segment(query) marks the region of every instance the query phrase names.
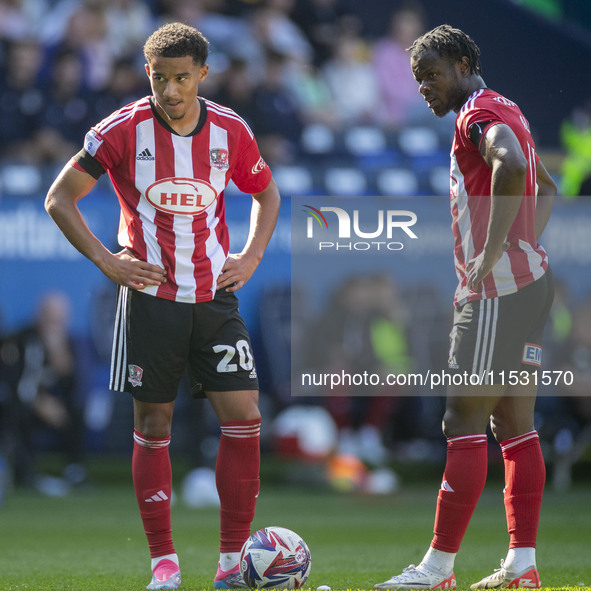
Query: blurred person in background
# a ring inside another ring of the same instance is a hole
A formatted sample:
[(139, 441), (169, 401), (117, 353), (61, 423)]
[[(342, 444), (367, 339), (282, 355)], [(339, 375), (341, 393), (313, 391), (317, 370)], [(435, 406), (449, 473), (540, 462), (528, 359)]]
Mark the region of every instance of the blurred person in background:
[(4, 82), (0, 96), (0, 156), (6, 159), (35, 164), (39, 159), (35, 143), (35, 136), (40, 127), (45, 101), (40, 84), (40, 76), (44, 55), (43, 47), (34, 39), (24, 39), (8, 43), (2, 75)]
[(302, 124), (323, 124), (336, 129), (340, 122), (337, 114), (334, 110), (331, 91), (323, 75), (322, 71), (311, 62), (292, 63), (285, 71), (286, 84), (295, 100), (298, 114)]
[(227, 106), (240, 113), (243, 118), (252, 126), (256, 116), (256, 111), (254, 103), (254, 94), (257, 84), (249, 72), (249, 67), (245, 59), (233, 57), (231, 58), (227, 67), (220, 76), (218, 84), (213, 95), (216, 101)]
[(356, 19), (345, 11), (340, 0), (298, 0), (297, 9), (293, 13), (293, 18), (300, 28), (306, 35), (313, 49), (313, 65), (318, 68), (332, 56), (332, 48), (343, 31), (348, 21)]
[(262, 42), (252, 31), (251, 14), (261, 9), (257, 3), (246, 10), (230, 9), (225, 0), (162, 0), (159, 4), (158, 21), (162, 23), (173, 22), (182, 22), (201, 30), (210, 42), (212, 71), (205, 82), (208, 93), (216, 91), (219, 79), (223, 78), (232, 60), (239, 60), (245, 63), (249, 76), (254, 83), (261, 79), (264, 62), (264, 50)]
[(33, 38), (38, 34), (41, 23), (47, 12), (48, 8), (48, 4), (46, 0), (0, 0), (0, 40), (14, 41)]
[(408, 55), (406, 50), (425, 30), (424, 17), (420, 4), (411, 3), (394, 12), (391, 17), (388, 35), (376, 41), (373, 50), (373, 63), (376, 75), (380, 98), (380, 117), (384, 125), (391, 127), (398, 127), (403, 124), (407, 124), (414, 119), (424, 118), (423, 100), (416, 90), (416, 83), (408, 66)]
[(55, 162), (62, 163), (68, 159), (82, 140), (89, 126), (96, 122), (99, 117), (94, 104), (99, 95), (91, 92), (84, 82), (84, 66), (81, 56), (72, 49), (63, 46), (52, 57), (49, 81), (43, 86), (44, 104), (43, 111), (35, 138), (35, 148), (40, 162)]
[(250, 19), (253, 36), (258, 39), (266, 52), (283, 55), (290, 60), (299, 61), (309, 61), (312, 56), (312, 48), (305, 35), (293, 19), (292, 15), (296, 4), (294, 0), (268, 0), (253, 12)]
[(100, 91), (107, 85), (116, 57), (117, 46), (112, 41), (109, 36), (107, 12), (107, 4), (101, 0), (86, 0), (80, 3), (74, 3), (74, 10), (68, 15), (65, 28), (61, 36), (55, 43), (49, 44), (52, 52), (67, 48), (77, 52), (82, 61), (84, 81), (85, 85), (93, 91)]
[(557, 353), (557, 361), (556, 365), (560, 370), (572, 372), (572, 380), (561, 381), (561, 389), (560, 394), (569, 398), (569, 404), (572, 411), (572, 415), (578, 423), (578, 427), (582, 430), (586, 425), (589, 430), (591, 426), (591, 296), (587, 296), (572, 312), (572, 323), (569, 337)]
[[(407, 332), (404, 304), (398, 294), (397, 287), (392, 277), (380, 274), (349, 278), (337, 287), (335, 294), (311, 334), (310, 342), (305, 345), (309, 355), (308, 362), (318, 373), (376, 374), (384, 378), (389, 373), (408, 373), (413, 366)], [(334, 388), (324, 400), (324, 404), (333, 417), (339, 430), (339, 452), (354, 455), (373, 466), (384, 465), (388, 458), (388, 451), (384, 439), (386, 428), (394, 422), (394, 417), (403, 403), (404, 388), (385, 386), (381, 383), (376, 386), (368, 385), (363, 387), (343, 385)]]
[[(213, 586), (217, 589), (246, 587), (239, 568), (239, 553), (249, 534), (259, 490), (261, 416), (258, 407), (258, 380), (248, 331), (238, 310), (236, 292), (247, 283), (260, 262), (275, 227), (281, 201), (277, 186), (248, 125), (232, 110), (199, 97), (199, 84), (208, 76), (208, 41), (197, 29), (181, 23), (170, 23), (159, 28), (147, 40), (143, 49), (152, 93), (110, 115), (87, 133), (83, 148), (64, 168), (48, 192), (45, 208), (71, 243), (119, 286), (110, 383), (111, 390), (132, 394), (134, 414), (132, 473), (135, 492), (150, 551), (152, 578), (147, 589), (178, 589), (182, 579), (171, 530), (172, 472), (169, 453), (173, 415), (180, 379), (188, 368), (194, 397), (207, 397), (219, 420), (221, 434), (216, 466), (216, 480), (220, 501), (220, 556)], [(114, 254), (90, 231), (76, 203), (89, 194), (103, 173), (108, 172), (122, 211), (118, 238), (123, 250)], [(223, 191), (232, 179), (240, 190), (252, 195), (250, 232), (241, 254), (230, 254)]]
[(556, 368), (556, 372), (565, 372), (563, 377), (551, 386), (553, 392), (557, 389), (556, 396), (541, 397), (540, 404), (536, 409), (541, 426), (540, 431), (552, 451), (552, 477), (554, 488), (558, 490), (566, 490), (571, 486), (573, 479), (573, 466), (591, 445), (591, 295), (587, 295), (581, 302), (573, 305), (569, 300), (566, 285), (557, 282), (557, 295), (551, 316), (553, 331), (554, 348), (551, 367)]
[(106, 36), (109, 44), (113, 49), (115, 59), (131, 59), (137, 55), (137, 51), (142, 45), (145, 39), (153, 28), (155, 19), (149, 6), (153, 3), (142, 0), (106, 0)]
[(371, 63), (371, 51), (369, 45), (360, 37), (352, 32), (342, 34), (335, 42), (331, 58), (326, 61), (322, 68), (323, 74), (331, 91), (334, 110), (341, 126), (348, 127), (357, 124), (375, 123), (379, 97), (378, 85), (374, 69)]
[[(53, 292), (45, 295), (40, 302), (35, 322), (14, 334), (4, 338), (0, 344), (0, 361), (2, 379), (9, 394), (9, 400), (1, 411), (5, 416), (4, 424), (9, 433), (5, 436), (6, 454), (13, 469), (16, 486), (38, 487), (41, 492), (64, 494), (68, 491), (69, 485), (78, 484), (85, 480), (85, 471), (82, 462), (84, 454), (84, 424), (77, 372), (80, 368), (75, 344), (69, 332), (70, 302), (66, 295), (60, 292)], [(64, 481), (41, 477), (38, 473), (37, 461), (41, 453), (50, 450), (59, 451), (65, 459)]]
[(587, 99), (585, 103), (574, 109), (571, 117), (563, 122), (561, 129), (561, 140), (566, 152), (562, 167), (562, 179), (561, 194), (567, 197), (587, 196), (591, 195), (591, 99)]
[(302, 127), (297, 103), (286, 82), (285, 75), (286, 56), (275, 52), (267, 52), (263, 79), (253, 91), (253, 108), (251, 112), (254, 126), (257, 130), (262, 153), (270, 162), (285, 163), (293, 161), (297, 151), (297, 147)]
[(137, 65), (133, 59), (122, 57), (115, 61), (108, 85), (99, 93), (94, 93), (94, 106), (97, 118), (91, 123), (93, 123), (105, 117), (122, 106), (130, 103), (149, 92), (149, 85), (145, 77), (143, 70), (138, 69)]
[[(443, 428), (447, 441), (447, 459), (436, 510), (434, 537), (420, 565), (406, 567), (401, 574), (375, 585), (374, 589), (455, 589), (454, 561), (486, 480), (488, 457), (487, 424), (500, 445), (505, 467), (504, 503), (510, 540), (507, 556), (497, 571), (474, 584), (470, 588), (541, 587), (535, 551), (545, 477), (545, 464), (533, 418), (538, 384), (531, 375), (539, 371), (542, 360), (542, 336), (554, 296), (554, 284), (547, 254), (538, 241), (550, 217), (557, 188), (536, 153), (528, 122), (515, 103), (487, 87), (482, 77), (479, 47), (464, 31), (443, 24), (416, 39), (410, 48), (410, 65), (419, 90), (433, 114), (441, 118), (451, 111), (457, 113), (451, 156), (450, 200), (455, 262), (458, 284), (454, 298), (454, 321), (450, 337), (448, 372), (455, 377), (464, 374), (470, 379), (449, 382)], [(509, 371), (520, 376), (516, 383), (508, 379)]]

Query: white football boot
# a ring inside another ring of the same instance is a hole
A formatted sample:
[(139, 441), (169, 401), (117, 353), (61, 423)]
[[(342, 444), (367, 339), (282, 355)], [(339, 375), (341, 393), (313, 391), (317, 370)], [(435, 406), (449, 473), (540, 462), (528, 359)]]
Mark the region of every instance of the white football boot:
[(501, 560), (501, 567), (492, 574), (484, 578), (480, 581), (471, 585), (471, 589), (517, 588), (541, 588), (540, 578), (537, 569), (534, 565), (530, 566), (519, 573), (513, 572), (505, 569), (503, 560)]
[(456, 589), (456, 579), (453, 572), (446, 575), (437, 574), (426, 570), (421, 566), (410, 565), (409, 567), (404, 568), (401, 574), (392, 577), (387, 581), (374, 585), (373, 590), (418, 590), (422, 589), (435, 590), (451, 590)]

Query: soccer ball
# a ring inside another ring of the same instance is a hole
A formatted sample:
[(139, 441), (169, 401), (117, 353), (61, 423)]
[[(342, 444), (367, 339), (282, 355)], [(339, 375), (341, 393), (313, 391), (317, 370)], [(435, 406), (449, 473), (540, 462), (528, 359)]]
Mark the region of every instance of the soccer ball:
[(246, 583), (252, 589), (268, 588), (281, 589), (298, 589), (304, 584), (308, 577), (311, 569), (311, 557), (310, 552), (306, 544), (300, 536), (291, 530), (281, 527), (271, 526), (259, 530), (250, 536), (242, 547), (240, 558), (240, 569)]

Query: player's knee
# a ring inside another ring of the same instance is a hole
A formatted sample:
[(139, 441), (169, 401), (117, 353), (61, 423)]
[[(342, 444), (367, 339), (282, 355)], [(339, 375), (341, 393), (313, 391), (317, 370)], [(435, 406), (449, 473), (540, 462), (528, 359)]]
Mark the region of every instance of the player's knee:
[(443, 432), (446, 438), (456, 437), (475, 434), (482, 433), (486, 430), (486, 418), (483, 418), (481, 413), (474, 413), (462, 412), (458, 409), (448, 408), (444, 414), (443, 423)]
[(261, 420), (261, 414), (259, 408), (258, 399), (259, 401), (258, 395), (258, 391), (256, 397), (249, 406), (248, 411), (249, 418), (244, 420)]
[(513, 417), (496, 413), (491, 416), (490, 423), (492, 433), (498, 443), (500, 443), (518, 436), (533, 430), (534, 429), (533, 420), (531, 420), (527, 417)]
[(166, 437), (171, 434), (172, 418), (174, 403), (145, 403), (135, 400), (134, 403), (134, 428), (144, 435), (151, 437)]
[(261, 415), (258, 406), (258, 391), (253, 390), (251, 391), (242, 391), (219, 393), (208, 392), (208, 396), (220, 423), (239, 421), (252, 421), (261, 419)]
[(461, 416), (455, 410), (451, 409), (447, 409), (444, 415), (442, 423), (442, 429), (445, 436), (447, 438), (458, 436), (463, 427), (463, 422)]
[(497, 442), (501, 442), (511, 438), (512, 437), (519, 435), (519, 433), (512, 435), (516, 431), (514, 426), (511, 421), (507, 421), (504, 417), (492, 415), (490, 421), (490, 425), (492, 433)]
[(135, 420), (135, 428), (141, 433), (149, 437), (168, 437), (171, 432), (171, 421), (166, 415), (156, 414), (151, 414), (145, 415)]
[(248, 421), (261, 420), (261, 416), (260, 411), (258, 405), (258, 398), (252, 400), (247, 403), (243, 409), (242, 413), (242, 418), (238, 420)]

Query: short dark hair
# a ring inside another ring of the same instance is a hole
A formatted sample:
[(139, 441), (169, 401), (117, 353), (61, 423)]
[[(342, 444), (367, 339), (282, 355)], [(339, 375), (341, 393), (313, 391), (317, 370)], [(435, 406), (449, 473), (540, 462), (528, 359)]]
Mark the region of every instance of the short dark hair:
[(151, 34), (146, 41), (143, 49), (145, 58), (148, 63), (153, 59), (157, 57), (180, 57), (191, 56), (196, 64), (205, 65), (209, 51), (209, 42), (202, 33), (195, 28), (178, 22), (164, 25)]
[(480, 50), (472, 38), (461, 30), (446, 24), (436, 27), (415, 40), (409, 49), (411, 58), (429, 50), (435, 51), (443, 58), (452, 63), (460, 62), (463, 57), (468, 57), (471, 73), (482, 75), (482, 70), (480, 59)]

